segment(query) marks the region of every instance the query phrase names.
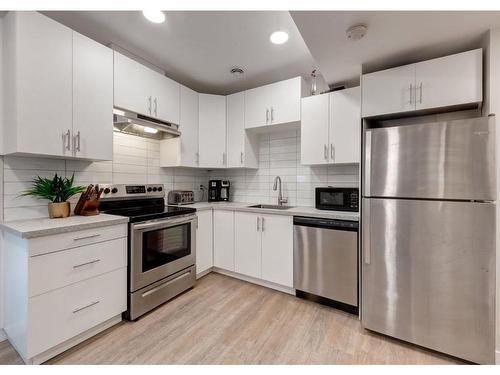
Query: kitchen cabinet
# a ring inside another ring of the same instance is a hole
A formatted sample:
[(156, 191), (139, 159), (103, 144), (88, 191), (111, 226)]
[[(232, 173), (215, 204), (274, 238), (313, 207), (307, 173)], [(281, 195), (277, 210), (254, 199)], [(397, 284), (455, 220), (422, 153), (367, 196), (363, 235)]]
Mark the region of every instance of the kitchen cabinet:
[(261, 224), (262, 242), (262, 267), (261, 276), (264, 280), (288, 287), (293, 287), (293, 217), (282, 215), (263, 215)]
[(235, 212), (235, 272), (291, 288), (293, 284), (293, 216), (263, 214), (244, 212)]
[(325, 94), (302, 98), (301, 145), (301, 164), (309, 165), (324, 164), (359, 163), (360, 159), (360, 126), (361, 122), (360, 107), (360, 87), (355, 87)]
[(305, 90), (305, 86), (301, 77), (296, 77), (291, 79), (256, 88), (245, 91), (245, 128), (253, 128), (301, 121), (301, 99), (304, 95)]
[(160, 140), (160, 167), (198, 167), (198, 149), (199, 143), (198, 134), (199, 130), (198, 125), (199, 118), (198, 107), (198, 93), (186, 87), (181, 85), (180, 90), (180, 124), (179, 128), (182, 136)]
[(127, 223), (26, 239), (10, 232), (3, 232), (5, 283), (5, 321), (4, 328), (10, 341), (26, 363), (33, 364), (41, 363), (111, 326), (121, 321), (121, 315), (127, 308)]
[(235, 212), (235, 272), (256, 278), (261, 278), (261, 216), (255, 213), (243, 212)]
[(245, 93), (242, 92), (226, 96), (227, 116), (227, 168), (239, 168), (243, 167), (250, 168), (258, 168), (258, 152), (256, 135), (246, 132), (245, 127)]
[(234, 271), (235, 267), (234, 258), (234, 211), (215, 210), (213, 214), (213, 224), (214, 232), (213, 230), (214, 258), (214, 266), (229, 271)]
[(179, 124), (180, 102), (180, 85), (163, 75), (147, 67), (124, 55), (114, 51), (114, 106), (121, 109), (130, 111), (171, 123)]
[(112, 160), (113, 154), (113, 69), (113, 55), (110, 49), (80, 34), (73, 32), (73, 135), (74, 139), (73, 150), (74, 156), (87, 159)]
[(197, 211), (196, 245), (196, 273), (199, 275), (213, 267), (213, 213), (211, 209), (209, 210)]
[(221, 95), (199, 94), (199, 166), (203, 168), (223, 168), (227, 165), (226, 140), (226, 97)]
[(4, 61), (5, 66), (4, 85), (5, 91), (11, 93), (4, 98), (5, 122), (10, 125), (4, 129), (4, 146), (6, 154), (30, 154), (56, 157), (79, 158), (94, 160), (112, 160), (112, 140), (113, 66), (111, 50), (36, 12), (9, 12), (4, 19)]
[(367, 117), (420, 110), (450, 107), (464, 105), (476, 104), (482, 102), (482, 48), (466, 52), (372, 73), (362, 75), (362, 107), (363, 117)]

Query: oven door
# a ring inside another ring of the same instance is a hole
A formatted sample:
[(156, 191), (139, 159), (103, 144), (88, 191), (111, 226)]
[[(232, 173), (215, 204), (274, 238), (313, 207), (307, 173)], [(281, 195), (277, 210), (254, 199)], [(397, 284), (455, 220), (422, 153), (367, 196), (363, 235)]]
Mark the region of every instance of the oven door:
[(192, 215), (170, 218), (132, 224), (131, 231), (130, 287), (131, 292), (138, 290), (166, 277), (195, 264), (196, 243), (195, 234), (196, 216)]

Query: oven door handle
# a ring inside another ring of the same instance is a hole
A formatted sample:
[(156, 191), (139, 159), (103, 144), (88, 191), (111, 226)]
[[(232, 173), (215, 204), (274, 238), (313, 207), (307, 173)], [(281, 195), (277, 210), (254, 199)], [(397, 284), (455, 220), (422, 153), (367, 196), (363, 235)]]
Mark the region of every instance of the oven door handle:
[(133, 224), (132, 229), (133, 230), (140, 230), (156, 228), (167, 228), (175, 225), (187, 223), (192, 222), (196, 219), (196, 216), (189, 216), (191, 217), (186, 217), (174, 219), (169, 219), (165, 220), (148, 222), (140, 224)]

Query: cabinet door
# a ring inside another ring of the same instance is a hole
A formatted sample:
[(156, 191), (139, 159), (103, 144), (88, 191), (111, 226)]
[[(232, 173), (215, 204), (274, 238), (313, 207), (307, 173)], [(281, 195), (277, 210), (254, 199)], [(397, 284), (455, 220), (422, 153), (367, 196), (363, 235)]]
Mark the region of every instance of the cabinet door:
[(180, 115), (180, 126), (179, 128), (181, 132), (180, 141), (180, 149), (181, 161), (180, 165), (188, 167), (196, 167), (198, 164), (198, 123), (199, 119), (198, 108), (198, 93), (184, 86), (181, 86), (180, 91), (180, 106), (181, 110)]
[(226, 97), (221, 95), (199, 94), (199, 166), (207, 168), (224, 168), (226, 160)]
[(84, 158), (104, 160), (112, 160), (113, 150), (113, 57), (112, 50), (80, 34), (73, 32), (73, 135), (75, 136), (79, 133), (79, 147), (75, 149), (75, 156)]
[(227, 270), (234, 271), (234, 212), (230, 211), (215, 210), (213, 214), (213, 225), (214, 231), (213, 235), (214, 251), (214, 266)]
[(470, 51), (414, 64), (416, 68), (416, 109), (424, 109), (442, 107), (471, 103), (477, 103), (482, 101), (482, 48)]
[(291, 122), (296, 122), (301, 120), (301, 95), (302, 89), (301, 85), (302, 81), (301, 77), (296, 77), (291, 79), (279, 82), (271, 85), (272, 89), (272, 100), (270, 118), (271, 116), (271, 124), (279, 124)]
[(415, 64), (411, 64), (405, 66), (363, 75), (362, 78), (362, 109), (363, 117), (402, 112), (414, 110), (415, 106), (414, 90), (415, 86)]
[(329, 151), (330, 163), (359, 163), (360, 159), (360, 126), (361, 122), (360, 105), (360, 87), (352, 88), (333, 92), (329, 94), (330, 98), (329, 138), (330, 142), (330, 147)]
[(261, 278), (261, 234), (260, 230), (261, 222), (261, 218), (258, 214), (243, 212), (235, 212), (235, 272), (257, 278)]
[(227, 103), (227, 167), (244, 167), (245, 130), (244, 116), (245, 110), (245, 95), (244, 91), (239, 93), (233, 94), (226, 97)]
[(152, 108), (153, 116), (161, 120), (179, 125), (180, 109), (180, 84), (161, 74), (152, 71), (153, 78), (152, 83), (153, 108)]
[(271, 117), (272, 89), (270, 85), (259, 87), (245, 91), (245, 128), (253, 128), (272, 124), (271, 123)]
[(210, 210), (198, 211), (197, 214), (198, 221), (196, 235), (196, 272), (199, 274), (209, 269), (213, 266), (213, 234), (212, 217), (213, 213), (211, 209)]
[(139, 63), (115, 51), (114, 54), (114, 106), (122, 109), (131, 111), (148, 116), (152, 116), (153, 102), (151, 87), (152, 84), (151, 79), (152, 79), (151, 70)]
[(278, 284), (289, 287), (293, 287), (293, 217), (282, 215), (263, 215), (262, 220), (262, 279)]
[[(63, 135), (72, 128), (72, 47), (73, 39), (72, 30), (36, 12), (10, 12), (4, 22), (9, 23), (7, 38), (12, 51), (6, 50), (5, 57), (12, 57), (14, 66), (15, 78), (9, 77), (5, 80), (14, 79), (13, 92), (8, 93), (17, 96), (17, 108), (5, 108), (14, 111), (17, 121), (17, 149), (13, 151), (54, 156), (72, 155), (72, 150), (68, 150), (63, 147)], [(6, 126), (6, 132), (11, 130)], [(11, 145), (7, 144), (6, 149)]]
[(328, 139), (329, 117), (329, 94), (325, 94), (302, 98), (301, 142), (301, 164), (326, 164), (328, 161)]

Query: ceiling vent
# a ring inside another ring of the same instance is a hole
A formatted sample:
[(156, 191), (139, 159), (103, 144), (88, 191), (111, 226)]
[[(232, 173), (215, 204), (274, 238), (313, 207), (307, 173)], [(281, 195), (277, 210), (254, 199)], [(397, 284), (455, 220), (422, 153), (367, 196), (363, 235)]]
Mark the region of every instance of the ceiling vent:
[(359, 25), (355, 25), (346, 30), (346, 35), (349, 41), (358, 41), (363, 38), (366, 34), (368, 29), (366, 25), (360, 24)]

